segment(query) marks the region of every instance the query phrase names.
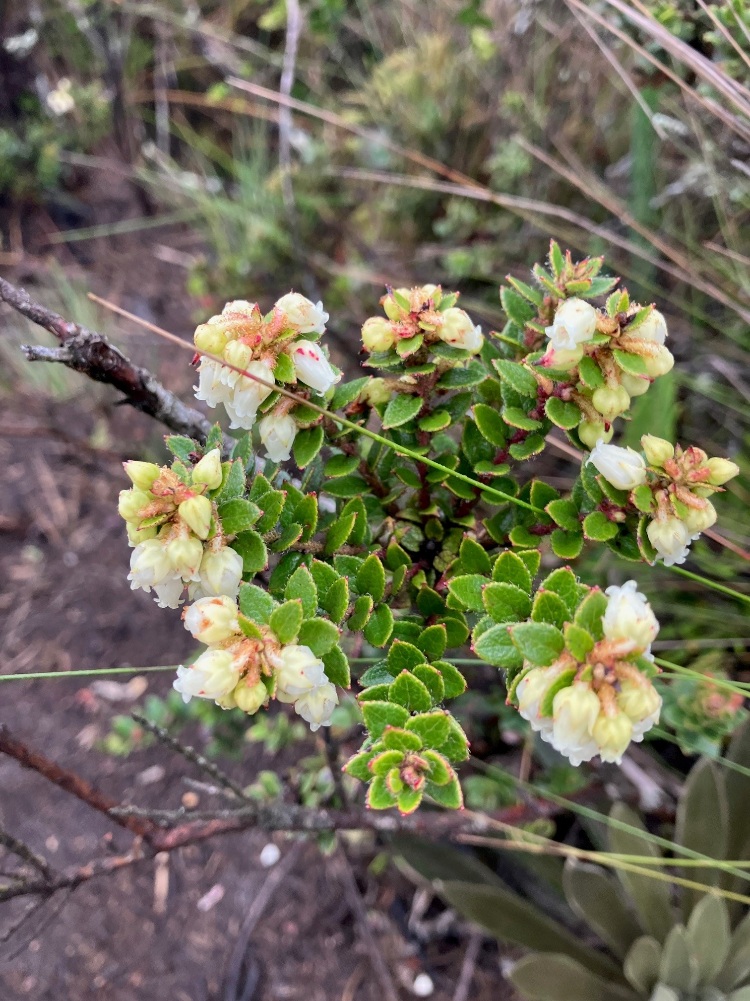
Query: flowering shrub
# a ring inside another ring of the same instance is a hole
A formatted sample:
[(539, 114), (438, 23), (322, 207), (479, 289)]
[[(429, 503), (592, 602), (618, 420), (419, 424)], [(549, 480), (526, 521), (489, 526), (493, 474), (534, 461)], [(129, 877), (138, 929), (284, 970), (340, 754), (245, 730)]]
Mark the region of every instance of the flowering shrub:
[[(366, 367), (381, 373), (343, 382), (322, 344), (328, 314), (299, 294), (284, 295), (266, 315), (257, 304), (235, 301), (196, 330), (198, 398), (225, 409), (232, 428), (244, 430), (228, 454), (218, 425), (203, 444), (178, 435), (167, 438), (173, 464), (126, 463), (133, 487), (120, 496), (133, 550), (131, 586), (155, 591), (158, 604), (176, 607), (187, 597), (184, 625), (207, 649), (191, 664), (179, 668), (175, 687), (186, 701), (196, 696), (253, 715), (274, 699), (289, 703), (313, 730), (330, 724), (340, 688), (350, 687), (347, 633), (383, 654), (358, 680), (365, 743), (345, 768), (368, 785), (369, 806), (412, 812), (424, 797), (457, 808), (463, 799), (454, 766), (469, 756), (466, 735), (445, 704), (466, 690), (466, 680), (449, 655), (469, 642), (478, 659), (504, 670), (509, 701), (542, 737), (577, 765), (594, 757), (619, 763), (631, 740), (639, 741), (659, 718), (662, 700), (652, 681), (658, 672), (649, 649), (660, 626), (634, 581), (602, 590), (582, 583), (567, 565), (551, 571), (536, 585), (544, 545), (557, 560), (574, 561), (587, 543), (604, 544), (626, 560), (683, 563), (691, 541), (716, 521), (711, 499), (738, 470), (734, 463), (646, 435), (640, 453), (610, 444), (617, 420), (628, 420), (630, 402), (672, 367), (665, 320), (651, 305), (632, 304), (615, 279), (600, 275), (601, 259), (573, 260), (552, 243), (548, 268), (534, 267), (535, 287), (511, 278), (500, 295), (509, 320), (502, 331), (483, 334), (452, 293), (434, 285), (386, 291), (382, 315), (366, 319), (361, 332)], [(541, 452), (555, 427), (584, 452), (580, 474), (568, 494), (524, 473), (523, 462)], [(276, 465), (293, 457), (302, 479), (293, 480)], [(265, 449), (266, 463), (255, 457), (253, 435)]]

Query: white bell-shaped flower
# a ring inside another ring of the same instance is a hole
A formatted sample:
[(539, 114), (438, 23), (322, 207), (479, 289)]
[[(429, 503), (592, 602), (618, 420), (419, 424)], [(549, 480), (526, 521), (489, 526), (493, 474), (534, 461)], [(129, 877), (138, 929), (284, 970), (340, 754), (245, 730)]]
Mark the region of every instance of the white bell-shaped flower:
[(240, 633), (237, 605), (235, 601), (225, 596), (200, 598), (183, 611), (183, 621), (186, 629), (201, 643), (207, 645), (218, 644)]
[(261, 419), (259, 423), (259, 431), (261, 442), (265, 446), (268, 458), (274, 462), (290, 460), (292, 447), (297, 431), (297, 424), (293, 417), (288, 414), (280, 416), (272, 413)]
[(283, 702), (294, 702), (302, 695), (327, 682), (323, 661), (314, 655), (308, 646), (289, 644), (281, 649), (281, 651), (270, 658), (275, 669), (276, 681), (276, 698)]
[(555, 312), (552, 325), (546, 328), (546, 333), (551, 345), (555, 349), (574, 349), (581, 344), (590, 341), (596, 332), (597, 316), (597, 311), (591, 304), (581, 299), (575, 297), (562, 301)]
[(324, 394), (341, 379), (341, 373), (336, 374), (320, 346), (312, 341), (300, 340), (293, 344), (290, 351), (297, 378), (318, 393)]
[(629, 491), (646, 482), (646, 464), (642, 456), (632, 449), (604, 443), (599, 441), (592, 451), (587, 461), (593, 464), (609, 483), (616, 488)]
[(648, 651), (651, 643), (657, 636), (659, 629), (659, 624), (645, 596), (637, 590), (637, 584), (633, 579), (620, 586), (609, 586), (605, 592), (609, 600), (602, 621), (604, 637), (609, 640), (629, 640), (635, 643), (635, 650), (640, 653)]
[(239, 673), (230, 650), (209, 649), (199, 656), (192, 665), (177, 667), (177, 677), (172, 687), (181, 694), (184, 702), (188, 703), (193, 696), (216, 701), (229, 694), (238, 685)]
[(686, 524), (677, 517), (658, 517), (649, 522), (646, 532), (649, 540), (656, 551), (657, 559), (663, 560), (665, 567), (684, 563), (688, 556), (691, 539), (691, 534)]
[(290, 292), (282, 297), (276, 302), (275, 307), (284, 313), (292, 327), (296, 328), (299, 333), (322, 333), (329, 318), (329, 314), (324, 310), (322, 301), (315, 304), (299, 293)]
[(331, 724), (333, 712), (339, 700), (335, 686), (327, 681), (322, 684), (318, 685), (302, 695), (294, 701), (294, 709), (310, 726), (311, 731), (315, 732), (322, 726), (327, 726)]

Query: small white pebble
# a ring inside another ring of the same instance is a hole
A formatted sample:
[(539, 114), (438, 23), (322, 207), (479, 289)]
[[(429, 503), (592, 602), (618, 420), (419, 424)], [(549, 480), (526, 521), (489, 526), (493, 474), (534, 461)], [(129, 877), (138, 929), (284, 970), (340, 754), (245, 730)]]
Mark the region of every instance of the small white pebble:
[(266, 844), (260, 853), (259, 860), (262, 866), (266, 868), (270, 868), (278, 862), (281, 856), (281, 852), (277, 845), (271, 842), (271, 843)]
[(425, 998), (431, 996), (434, 992), (434, 984), (430, 976), (423, 972), (416, 977), (413, 983), (411, 990), (414, 995), (421, 998)]

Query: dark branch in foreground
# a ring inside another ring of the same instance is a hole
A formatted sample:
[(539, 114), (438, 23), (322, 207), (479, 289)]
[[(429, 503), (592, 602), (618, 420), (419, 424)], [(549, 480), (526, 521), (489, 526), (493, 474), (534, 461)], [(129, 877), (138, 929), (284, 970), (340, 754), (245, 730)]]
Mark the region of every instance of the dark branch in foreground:
[(0, 884), (0, 901), (26, 895), (50, 896), (62, 888), (74, 888), (92, 878), (152, 857), (159, 852), (167, 852), (222, 835), (250, 829), (273, 831), (318, 833), (326, 831), (369, 831), (386, 837), (401, 832), (408, 832), (430, 838), (453, 838), (467, 834), (491, 835), (498, 832), (498, 822), (518, 824), (556, 812), (554, 807), (544, 803), (530, 802), (487, 815), (461, 811), (432, 811), (424, 809), (410, 816), (360, 809), (331, 809), (278, 802), (248, 803), (233, 809), (221, 809), (192, 814), (183, 810), (150, 810), (117, 804), (80, 776), (63, 768), (11, 736), (4, 730), (0, 730), (0, 751), (76, 797), (138, 837), (130, 851), (122, 855), (93, 859), (83, 865), (10, 884)]
[(123, 394), (127, 403), (159, 421), (173, 431), (204, 442), (211, 426), (210, 422), (198, 411), (188, 406), (157, 380), (149, 371), (134, 364), (102, 335), (64, 318), (31, 299), (27, 292), (0, 278), (0, 299), (31, 321), (52, 333), (60, 343), (58, 349), (24, 344), (22, 349), (29, 360), (60, 363), (97, 381), (111, 385)]

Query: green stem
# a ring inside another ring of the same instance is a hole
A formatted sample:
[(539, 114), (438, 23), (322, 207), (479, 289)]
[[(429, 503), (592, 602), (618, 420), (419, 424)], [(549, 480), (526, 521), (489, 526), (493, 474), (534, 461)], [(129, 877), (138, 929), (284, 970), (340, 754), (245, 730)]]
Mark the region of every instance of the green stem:
[(664, 667), (682, 676), (689, 677), (702, 683), (710, 684), (718, 688), (722, 688), (736, 694), (740, 694), (745, 698), (748, 694), (746, 687), (734, 682), (721, 678), (715, 678), (660, 658), (655, 658), (655, 663), (661, 667)]
[(103, 675), (130, 674), (139, 674), (151, 672), (176, 671), (177, 665), (165, 665), (163, 666), (125, 667), (102, 669), (45, 672), (35, 673), (21, 673), (6, 675), (0, 675), (0, 682), (12, 680), (26, 680), (79, 677), (83, 677)]
[(750, 595), (744, 594), (710, 579), (682, 568), (675, 565), (665, 568), (712, 589), (750, 604)]

